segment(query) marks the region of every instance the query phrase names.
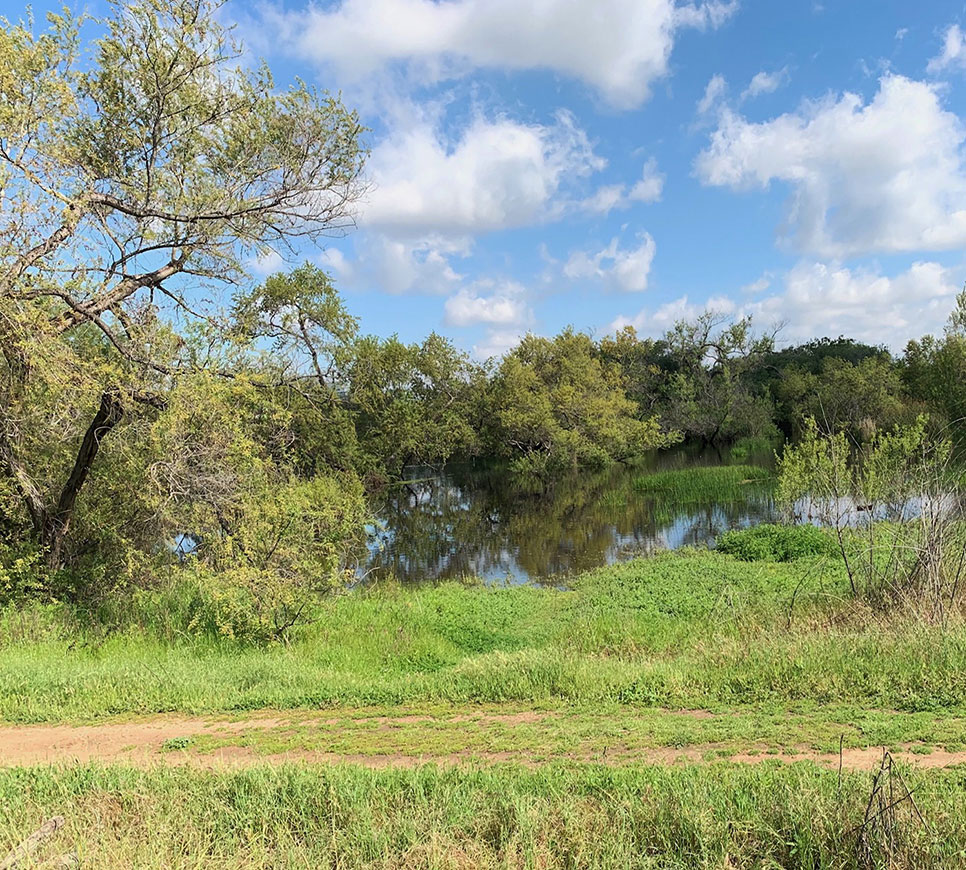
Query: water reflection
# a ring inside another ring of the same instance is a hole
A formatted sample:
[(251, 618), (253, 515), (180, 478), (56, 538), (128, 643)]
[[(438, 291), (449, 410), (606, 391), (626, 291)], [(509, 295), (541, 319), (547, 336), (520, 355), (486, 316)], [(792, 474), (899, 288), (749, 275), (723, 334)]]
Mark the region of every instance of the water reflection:
[[(653, 455), (635, 467), (617, 466), (598, 473), (575, 474), (545, 485), (497, 467), (452, 467), (441, 473), (412, 468), (409, 482), (374, 497), (372, 507), (380, 521), (364, 572), (369, 578), (393, 574), (404, 582), (475, 576), (494, 581), (524, 582), (574, 573), (657, 550), (707, 545), (725, 530), (775, 520), (776, 510), (769, 487), (749, 485), (738, 500), (721, 501), (666, 497), (640, 493), (633, 487), (634, 478), (650, 471), (729, 462), (727, 454), (681, 451)], [(768, 464), (770, 456), (742, 457), (743, 463)]]

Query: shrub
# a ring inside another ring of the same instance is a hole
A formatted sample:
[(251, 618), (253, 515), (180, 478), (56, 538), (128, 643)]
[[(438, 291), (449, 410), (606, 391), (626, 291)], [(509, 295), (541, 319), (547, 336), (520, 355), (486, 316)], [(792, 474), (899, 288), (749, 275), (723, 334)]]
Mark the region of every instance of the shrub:
[(828, 533), (812, 525), (787, 525), (763, 524), (752, 528), (729, 531), (720, 536), (716, 544), (716, 549), (744, 561), (763, 561), (788, 562), (799, 558), (834, 554), (836, 550), (835, 543)]

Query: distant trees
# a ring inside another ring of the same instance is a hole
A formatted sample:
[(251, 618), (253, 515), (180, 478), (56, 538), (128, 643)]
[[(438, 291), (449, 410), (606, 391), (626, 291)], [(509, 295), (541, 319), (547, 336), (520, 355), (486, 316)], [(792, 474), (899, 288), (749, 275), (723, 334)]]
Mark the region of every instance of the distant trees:
[(955, 431), (963, 431), (966, 423), (966, 290), (958, 295), (955, 308), (951, 314), (944, 335), (940, 338), (928, 335), (908, 343), (901, 368), (902, 379), (908, 394), (922, 401), (942, 425), (949, 426)]
[(490, 385), (488, 402), (492, 427), (489, 438), (499, 454), (516, 461), (519, 467), (536, 471), (603, 465), (611, 461), (627, 459), (645, 451), (672, 443), (678, 436), (663, 430), (656, 416), (641, 417), (639, 404), (627, 395), (622, 368), (615, 362), (602, 360), (598, 347), (588, 335), (568, 329), (551, 339), (529, 335), (501, 361)]

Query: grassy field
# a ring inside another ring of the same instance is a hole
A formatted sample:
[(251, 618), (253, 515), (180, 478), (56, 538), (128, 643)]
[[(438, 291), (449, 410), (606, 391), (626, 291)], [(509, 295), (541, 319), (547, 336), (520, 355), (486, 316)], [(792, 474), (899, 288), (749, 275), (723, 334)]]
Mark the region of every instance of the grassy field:
[(350, 766), (314, 767), (279, 766), (210, 774), (180, 769), (139, 770), (120, 767), (78, 766), (65, 769), (35, 768), (0, 772), (0, 838), (12, 841), (55, 810), (68, 821), (50, 849), (76, 847), (85, 867), (188, 868), (365, 867), (380, 868), (687, 868), (762, 867), (859, 868), (874, 866), (939, 868), (963, 866), (966, 835), (962, 813), (963, 773), (951, 771), (908, 777), (927, 825), (918, 824), (903, 807), (894, 824), (897, 848), (891, 852), (874, 842), (868, 853), (857, 846), (869, 794), (868, 776), (822, 770), (808, 765), (606, 768), (593, 765), (567, 765), (528, 770), (498, 766), (472, 770), (422, 768), (370, 771)]
[(257, 648), (224, 638), (188, 636), (178, 595), (157, 595), (135, 612), (119, 613), (117, 626), (89, 625), (59, 606), (6, 612), (0, 620), (0, 717), (9, 722), (82, 721), (129, 713), (202, 712), (398, 704), (426, 701), (611, 703), (701, 709), (746, 705), (781, 707), (855, 703), (870, 708), (916, 711), (957, 710), (966, 705), (966, 630), (955, 624), (942, 630), (897, 618), (893, 624), (844, 609), (845, 577), (835, 561), (745, 562), (714, 552), (688, 552), (632, 562), (584, 575), (568, 590), (522, 587), (498, 589), (450, 584), (409, 591), (393, 588), (332, 598), (288, 644)]
[[(173, 733), (136, 764), (96, 763), (0, 768), (0, 843), (13, 842), (56, 812), (69, 820), (60, 836), (93, 864), (146, 867), (777, 867), (966, 866), (966, 824), (957, 812), (966, 790), (966, 627), (955, 618), (941, 630), (896, 614), (886, 620), (849, 603), (842, 566), (828, 556), (795, 557), (786, 547), (781, 561), (745, 561), (725, 553), (686, 551), (632, 562), (580, 576), (565, 589), (448, 584), (411, 589), (389, 586), (332, 597), (284, 645), (252, 646), (231, 638), (191, 633), (191, 598), (175, 588), (115, 602), (95, 619), (58, 604), (6, 610), (0, 619), (0, 738), (30, 723), (99, 723), (124, 732), (165, 713)], [(923, 819), (905, 801), (890, 817), (892, 839), (880, 837), (859, 849), (859, 836), (881, 745), (895, 751)], [(244, 769), (204, 768), (228, 749), (245, 760)], [(187, 728), (198, 714), (235, 720), (224, 734), (217, 724)], [(752, 559), (761, 547), (756, 540), (738, 553)], [(840, 778), (835, 760), (841, 746), (847, 760)]]

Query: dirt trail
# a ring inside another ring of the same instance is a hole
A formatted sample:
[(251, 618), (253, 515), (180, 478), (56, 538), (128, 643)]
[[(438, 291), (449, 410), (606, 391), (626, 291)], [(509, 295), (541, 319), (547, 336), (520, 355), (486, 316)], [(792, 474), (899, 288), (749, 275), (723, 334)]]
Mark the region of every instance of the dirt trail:
[[(430, 729), (439, 724), (461, 723), (478, 737), (493, 729), (534, 722), (554, 714), (538, 712), (518, 712), (509, 714), (368, 716), (349, 719), (322, 714), (254, 714), (244, 719), (168, 716), (81, 726), (59, 725), (0, 726), (0, 767), (55, 763), (105, 762), (149, 766), (168, 764), (207, 768), (233, 768), (270, 763), (330, 764), (348, 762), (373, 768), (410, 767), (422, 764), (465, 765), (510, 762), (533, 766), (548, 760), (603, 763), (612, 765), (643, 764), (709, 763), (710, 758), (748, 765), (776, 759), (784, 762), (810, 761), (833, 769), (872, 770), (882, 761), (881, 747), (847, 748), (840, 754), (819, 752), (806, 746), (775, 746), (710, 743), (677, 748), (610, 745), (598, 751), (561, 752), (549, 746), (538, 752), (531, 749), (470, 750), (410, 753), (398, 751), (337, 752), (320, 750), (317, 746), (274, 751), (256, 750), (258, 740), (299, 729), (328, 726), (360, 727), (385, 731), (423, 722)], [(892, 746), (894, 758), (921, 768), (937, 768), (966, 763), (966, 752), (911, 745)], [(699, 711), (684, 711), (676, 715), (705, 716)], [(204, 738), (211, 738), (217, 745), (205, 750)]]

